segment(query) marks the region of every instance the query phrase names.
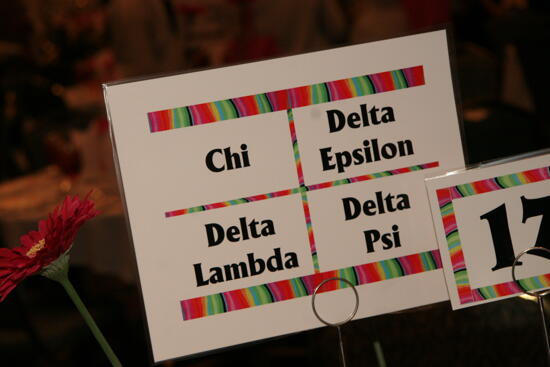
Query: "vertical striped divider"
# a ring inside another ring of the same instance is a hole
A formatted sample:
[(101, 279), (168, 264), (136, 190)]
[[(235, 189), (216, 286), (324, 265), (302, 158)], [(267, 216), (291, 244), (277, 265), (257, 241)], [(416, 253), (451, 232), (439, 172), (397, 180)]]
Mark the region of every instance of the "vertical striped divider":
[(310, 247), (310, 250), (315, 273), (319, 273), (320, 269), (315, 242), (315, 238), (311, 218), (306, 187), (303, 172), (299, 148), (297, 138), (292, 110), (290, 108), (287, 113), (294, 157), (295, 159), (296, 171), (300, 188), (301, 198), (304, 214)]
[(546, 274), (519, 280), (519, 285), (513, 281), (472, 289), (469, 278), (456, 219), (453, 201), (466, 197), (505, 189), (526, 184), (538, 182), (550, 179), (550, 167), (539, 168), (516, 173), (463, 184), (440, 189), (436, 191), (442, 221), (460, 303), (463, 304), (516, 294), (526, 290), (531, 290), (550, 287), (550, 274)]
[[(348, 280), (355, 286), (396, 278), (438, 269), (442, 267), (439, 251), (435, 250), (416, 254), (330, 271), (268, 283), (256, 286), (184, 300), (181, 301), (183, 320), (190, 320), (223, 313), (235, 311), (252, 307), (284, 301), (312, 295), (314, 290), (323, 280), (333, 277), (339, 277)], [(345, 282), (332, 282), (318, 292), (328, 292), (349, 287)]]
[(148, 113), (149, 128), (151, 133), (205, 124), (232, 119), (285, 110), (380, 93), (424, 85), (425, 81), (423, 65), (406, 68), (316, 84), (276, 91), (181, 107), (151, 112)]

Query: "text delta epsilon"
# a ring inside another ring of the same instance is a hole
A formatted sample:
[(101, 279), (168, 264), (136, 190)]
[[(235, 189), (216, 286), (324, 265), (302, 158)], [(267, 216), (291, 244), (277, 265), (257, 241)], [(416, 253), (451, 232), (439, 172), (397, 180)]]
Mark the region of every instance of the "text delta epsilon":
[[(341, 151), (333, 152), (331, 147), (320, 148), (321, 161), (324, 172), (337, 169), (338, 173), (343, 173), (346, 169), (352, 165), (359, 165), (406, 156), (414, 154), (413, 144), (411, 140), (407, 139), (394, 142), (381, 142), (376, 138), (372, 139), (363, 139), (363, 146), (349, 151)], [(335, 109), (326, 111), (328, 120), (329, 133), (339, 132), (347, 126), (353, 129), (390, 123), (395, 121), (393, 108), (389, 106), (378, 108), (374, 106), (368, 109), (366, 104), (360, 104), (360, 113), (352, 112), (347, 116), (339, 110)]]

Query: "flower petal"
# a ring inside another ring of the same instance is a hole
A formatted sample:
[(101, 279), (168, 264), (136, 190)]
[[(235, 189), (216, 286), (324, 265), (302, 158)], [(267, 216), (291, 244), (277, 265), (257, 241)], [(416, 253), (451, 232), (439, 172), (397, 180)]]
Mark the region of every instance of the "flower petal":
[(91, 192), (86, 195), (85, 200), (80, 200), (77, 195), (73, 197), (67, 196), (61, 205), (56, 207), (47, 218), (38, 222), (38, 231), (31, 231), (20, 237), (21, 246), (11, 249), (0, 248), (0, 302), (26, 277), (40, 272), (44, 267), (56, 260), (71, 247), (78, 230), (86, 221), (100, 214), (94, 207), (94, 202), (89, 199)]
[(0, 289), (0, 302), (2, 302), (7, 296), (19, 283), (20, 282), (13, 282)]

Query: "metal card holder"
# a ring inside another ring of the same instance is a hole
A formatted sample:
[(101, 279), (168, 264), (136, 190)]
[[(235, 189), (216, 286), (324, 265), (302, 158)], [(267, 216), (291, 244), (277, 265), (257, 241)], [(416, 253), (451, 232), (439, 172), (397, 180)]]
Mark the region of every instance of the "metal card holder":
[[(550, 294), (550, 289), (548, 289), (543, 291), (537, 292), (527, 290), (523, 290), (523, 293), (537, 298), (541, 320), (543, 326), (544, 336), (545, 338), (548, 363), (550, 366), (550, 344), (546, 318), (544, 310), (543, 297), (546, 295)], [(514, 282), (521, 286), (516, 278), (515, 269), (521, 257), (526, 254), (533, 251), (543, 251), (550, 254), (550, 250), (544, 247), (533, 246), (526, 249), (519, 253), (514, 260), (512, 267), (512, 277)]]
[[(344, 278), (337, 277), (333, 277), (324, 280), (316, 287), (313, 293), (312, 300), (312, 308), (313, 312), (319, 321), (328, 326), (335, 327), (337, 330), (338, 334), (340, 357), (341, 366), (346, 367), (343, 339), (342, 338), (340, 326), (345, 324), (352, 320), (355, 316), (358, 310), (359, 304), (359, 296), (357, 291), (354, 285), (348, 280)], [(355, 297), (356, 302), (354, 308), (347, 318), (342, 321), (336, 323), (332, 323), (327, 321), (320, 316), (315, 305), (315, 301), (317, 294), (322, 287), (330, 281), (340, 281), (346, 283), (353, 290)]]

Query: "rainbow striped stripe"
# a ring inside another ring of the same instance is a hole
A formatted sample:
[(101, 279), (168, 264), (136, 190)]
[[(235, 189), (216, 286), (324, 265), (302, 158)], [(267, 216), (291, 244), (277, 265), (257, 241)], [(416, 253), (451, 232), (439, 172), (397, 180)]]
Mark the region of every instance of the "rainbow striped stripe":
[(287, 110), (289, 125), (291, 136), (293, 150), (299, 183), (301, 187), (305, 185), (304, 177), (303, 172), (300, 154), (298, 144), (297, 137), (294, 120), (293, 113), (291, 109)]
[(550, 287), (550, 274), (541, 275), (520, 280), (516, 283), (512, 281), (475, 289), (471, 288), (467, 269), (462, 248), (453, 204), (453, 200), (471, 196), (550, 179), (550, 167), (543, 167), (526, 171), (444, 188), (437, 190), (437, 196), (451, 262), (460, 302), (463, 304), (516, 294), (526, 290), (531, 290)]
[(158, 111), (148, 113), (149, 127), (151, 133), (227, 120), (318, 104), (358, 97), (412, 87), (425, 85), (423, 66), (415, 66), (407, 68), (328, 82), (247, 96)]
[(317, 184), (306, 186), (308, 191), (311, 191), (331, 187), (354, 183), (390, 176), (433, 168), (440, 166), (438, 161), (431, 162), (392, 170), (384, 171), (376, 173), (357, 176), (349, 178), (333, 181), (325, 182)]
[(311, 218), (308, 201), (307, 195), (305, 191), (302, 191), (301, 196), (304, 213), (309, 242), (310, 246), (310, 250), (312, 257), (313, 264), (315, 273), (319, 273), (320, 271), (315, 241)]
[(305, 190), (305, 188), (294, 188), (265, 194), (255, 195), (249, 197), (236, 199), (227, 201), (203, 205), (193, 207), (184, 209), (173, 210), (171, 211), (165, 212), (165, 217), (168, 218), (198, 212), (221, 208), (226, 207), (269, 199), (274, 198), (286, 196), (299, 193)]
[(198, 212), (221, 208), (258, 201), (311, 191), (337, 186), (365, 181), (385, 177), (432, 168), (440, 166), (438, 161), (381, 172), (369, 174), (333, 181), (290, 189), (265, 194), (255, 195), (248, 197), (198, 206), (188, 208), (169, 211), (165, 212), (165, 217), (169, 218), (182, 215)]
[[(435, 250), (411, 255), (330, 271), (260, 285), (181, 301), (183, 320), (190, 320), (267, 304), (289, 300), (312, 295), (315, 289), (323, 280), (333, 277), (338, 277), (346, 279), (356, 286), (415, 274), (442, 268), (439, 250)], [(328, 292), (348, 287), (347, 283), (339, 282), (330, 282), (318, 292)]]
[(316, 247), (309, 206), (306, 190), (300, 155), (292, 110), (290, 108), (287, 113), (295, 161), (301, 196), (308, 237), (314, 270), (315, 273), (320, 273), (320, 268)]

